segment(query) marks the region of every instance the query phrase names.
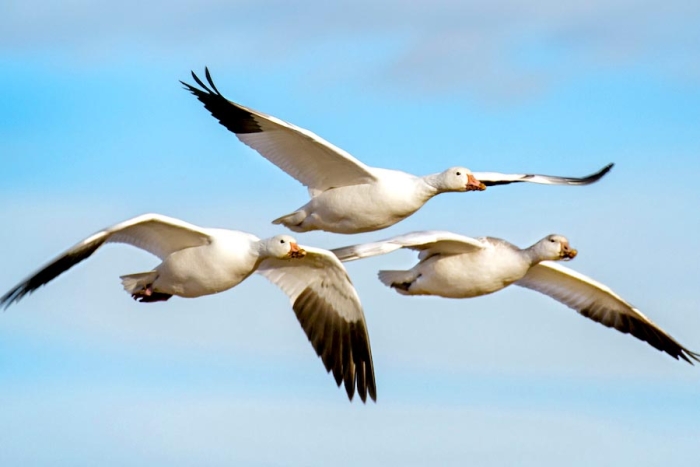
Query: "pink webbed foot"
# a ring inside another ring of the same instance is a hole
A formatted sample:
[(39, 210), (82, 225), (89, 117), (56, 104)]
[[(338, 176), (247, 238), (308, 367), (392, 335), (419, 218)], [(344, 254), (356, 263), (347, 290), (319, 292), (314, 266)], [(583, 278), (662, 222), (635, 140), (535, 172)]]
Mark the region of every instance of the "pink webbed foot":
[(166, 301), (173, 296), (172, 295), (153, 291), (152, 286), (150, 285), (138, 292), (132, 294), (132, 298), (140, 302), (147, 303), (161, 301)]

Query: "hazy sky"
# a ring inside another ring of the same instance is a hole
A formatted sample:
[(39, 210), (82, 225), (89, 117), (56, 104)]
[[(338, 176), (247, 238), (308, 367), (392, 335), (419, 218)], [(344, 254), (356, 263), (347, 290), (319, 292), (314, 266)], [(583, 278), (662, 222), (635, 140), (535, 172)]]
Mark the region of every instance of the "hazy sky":
[[(317, 2), (91, 2), (79, 1), (4, 2), (0, 8), (0, 201), (0, 295), (62, 250), (101, 228), (144, 212), (159, 212), (202, 225), (241, 229), (263, 236), (284, 232), (269, 221), (306, 203), (306, 189), (228, 134), (179, 83), (208, 66), (220, 90), (229, 98), (310, 129), (369, 164), (424, 174), (461, 164), (479, 171), (534, 172), (581, 176), (614, 161), (616, 168), (598, 184), (582, 188), (515, 186), (437, 197), (415, 216), (384, 231), (354, 236), (315, 233), (298, 235), (299, 242), (328, 248), (424, 229), (445, 229), (472, 236), (491, 235), (525, 246), (552, 232), (567, 235), (580, 254), (569, 266), (609, 285), (690, 349), (700, 350), (700, 301), (696, 294), (700, 263), (700, 3), (678, 1), (593, 1), (571, 7), (552, 1)], [(378, 283), (376, 270), (411, 267), (415, 255), (401, 252), (347, 265), (365, 307), (377, 375), (378, 403), (347, 402), (310, 347), (283, 293), (258, 276), (219, 296), (152, 304), (135, 303), (122, 289), (117, 276), (153, 268), (156, 258), (127, 246), (111, 245), (0, 316), (0, 464), (5, 465), (425, 465), (696, 465), (700, 449), (700, 369), (676, 361), (641, 342), (584, 319), (545, 296), (514, 287), (492, 296), (469, 300), (402, 297)]]

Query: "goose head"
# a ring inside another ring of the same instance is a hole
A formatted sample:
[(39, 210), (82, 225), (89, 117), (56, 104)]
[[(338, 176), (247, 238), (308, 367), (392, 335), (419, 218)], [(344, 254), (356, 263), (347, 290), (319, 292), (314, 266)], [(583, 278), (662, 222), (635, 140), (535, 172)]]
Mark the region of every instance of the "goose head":
[(438, 190), (446, 192), (457, 192), (482, 191), (486, 189), (486, 186), (481, 182), (477, 180), (469, 169), (462, 167), (452, 167), (437, 175), (435, 179), (435, 186)]
[(535, 250), (537, 256), (541, 261), (548, 260), (569, 260), (574, 258), (577, 254), (577, 250), (572, 248), (571, 247), (567, 238), (561, 235), (553, 234), (544, 238), (531, 247)]
[(265, 251), (268, 256), (280, 259), (292, 259), (303, 258), (307, 253), (299, 246), (294, 238), (288, 235), (278, 235), (267, 239), (264, 243)]

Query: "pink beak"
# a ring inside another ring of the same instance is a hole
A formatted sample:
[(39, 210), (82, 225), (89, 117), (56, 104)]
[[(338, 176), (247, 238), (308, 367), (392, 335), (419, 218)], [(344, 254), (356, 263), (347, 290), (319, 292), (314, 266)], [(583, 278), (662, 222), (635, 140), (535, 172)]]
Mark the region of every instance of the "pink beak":
[(562, 244), (561, 251), (561, 258), (569, 260), (575, 258), (577, 254), (577, 250), (570, 247), (570, 246), (567, 242), (566, 244)]
[(483, 183), (479, 181), (471, 174), (467, 175), (467, 180), (466, 191), (483, 191), (486, 189), (486, 185)]
[(296, 243), (290, 243), (290, 250), (288, 256), (295, 259), (302, 258), (306, 255), (306, 251), (299, 247), (300, 246)]

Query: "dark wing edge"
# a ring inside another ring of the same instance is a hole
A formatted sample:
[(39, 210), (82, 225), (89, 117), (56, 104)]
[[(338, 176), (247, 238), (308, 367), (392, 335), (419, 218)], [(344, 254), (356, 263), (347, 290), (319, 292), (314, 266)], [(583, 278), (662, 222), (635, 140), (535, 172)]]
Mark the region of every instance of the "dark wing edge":
[(263, 131), (255, 117), (249, 110), (225, 98), (218, 90), (214, 84), (208, 68), (205, 68), (205, 75), (209, 86), (205, 85), (197, 75), (192, 71), (191, 73), (193, 78), (202, 89), (197, 88), (180, 80), (181, 84), (198, 99), (211, 114), (225, 127), (230, 131), (237, 134), (259, 133)]
[(519, 179), (496, 181), (489, 181), (479, 180), (487, 186), (494, 186), (505, 185), (513, 183), (527, 182), (531, 179), (537, 177), (543, 177), (549, 179), (557, 184), (572, 185), (586, 185), (594, 183), (598, 181), (603, 177), (614, 167), (614, 163), (610, 163), (595, 173), (582, 177), (570, 177), (554, 176), (534, 174), (529, 174), (525, 175)]
[(625, 334), (629, 334), (676, 359), (682, 359), (691, 364), (693, 360), (700, 362), (700, 355), (687, 349), (636, 308), (606, 286), (591, 278), (556, 263), (546, 261), (532, 267), (524, 277), (514, 284), (542, 293), (572, 309), (584, 317)]
[(25, 296), (32, 293), (42, 286), (48, 283), (64, 272), (91, 256), (108, 238), (108, 235), (102, 234), (93, 240), (77, 247), (71, 249), (16, 286), (0, 298), (0, 306), (6, 310), (10, 305), (19, 301)]
[(677, 360), (682, 359), (693, 365), (693, 360), (700, 363), (700, 354), (692, 351), (683, 346), (673, 338), (654, 324), (636, 316), (609, 311), (606, 316), (605, 310), (596, 310), (595, 307), (588, 307), (578, 311), (583, 316), (625, 334), (629, 334), (659, 350), (668, 354)]
[(365, 404), (368, 393), (372, 400), (376, 402), (376, 384), (368, 333), (364, 320), (354, 321), (347, 321), (334, 310), (332, 305), (314, 291), (311, 287), (307, 287), (299, 294), (293, 305), (293, 309), (301, 326), (317, 354), (321, 359), (327, 371), (332, 373), (338, 386), (344, 383), (349, 400), (353, 399), (356, 387), (361, 400)]

